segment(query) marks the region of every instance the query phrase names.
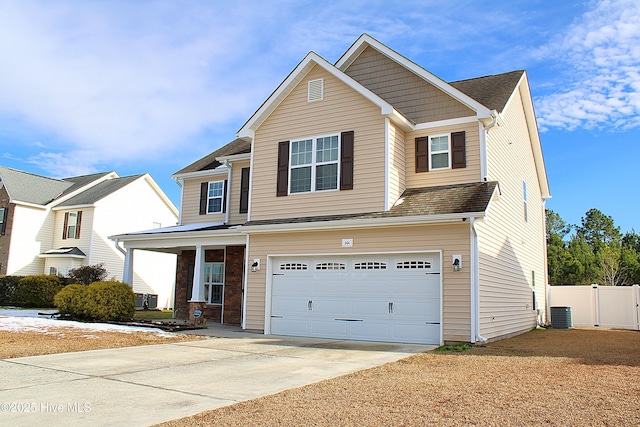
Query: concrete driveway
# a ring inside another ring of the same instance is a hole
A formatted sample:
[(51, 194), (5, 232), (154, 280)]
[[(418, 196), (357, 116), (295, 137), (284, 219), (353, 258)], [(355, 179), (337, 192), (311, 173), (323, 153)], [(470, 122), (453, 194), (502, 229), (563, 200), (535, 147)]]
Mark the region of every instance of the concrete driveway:
[(409, 355), (432, 349), (432, 346), (372, 343), (304, 338), (278, 337), (247, 333), (238, 337), (213, 338), (203, 341), (26, 357), (0, 361), (0, 425), (25, 426), (42, 425), (87, 426), (145, 426), (186, 416), (316, 382), (400, 359)]

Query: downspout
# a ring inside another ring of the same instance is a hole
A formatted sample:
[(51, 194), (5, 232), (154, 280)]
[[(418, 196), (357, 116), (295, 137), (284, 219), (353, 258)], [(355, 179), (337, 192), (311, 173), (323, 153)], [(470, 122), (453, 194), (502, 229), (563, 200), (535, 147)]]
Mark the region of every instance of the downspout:
[(122, 248), (119, 244), (119, 239), (117, 238), (114, 239), (114, 244), (117, 250), (118, 250), (124, 255), (126, 255), (126, 250)]
[(477, 340), (481, 343), (486, 343), (487, 339), (480, 335), (480, 317), (479, 312), (480, 308), (479, 297), (479, 241), (474, 217), (470, 217), (470, 227), (472, 232), (471, 237), (471, 273), (470, 271), (471, 279), (471, 309), (472, 319), (471, 332), (472, 330), (471, 342), (475, 344)]
[(182, 213), (183, 199), (183, 195), (184, 187), (181, 180), (178, 178), (174, 177), (173, 179), (180, 188), (180, 207), (179, 212), (178, 225), (182, 225)]
[(225, 224), (229, 224), (230, 216), (230, 202), (231, 186), (232, 172), (231, 165), (228, 160), (224, 160), (224, 164), (228, 169), (227, 188), (225, 189), (226, 191), (226, 199), (225, 204), (226, 202)]

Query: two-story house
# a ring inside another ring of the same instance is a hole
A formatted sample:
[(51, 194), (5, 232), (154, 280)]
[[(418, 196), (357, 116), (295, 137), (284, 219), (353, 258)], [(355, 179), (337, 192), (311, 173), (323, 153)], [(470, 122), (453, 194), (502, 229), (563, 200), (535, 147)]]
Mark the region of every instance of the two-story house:
[(174, 174), (183, 191), (179, 225), (173, 228), (116, 236), (127, 248), (126, 269), (131, 269), (137, 248), (177, 252), (176, 306), (183, 317), (203, 308), (209, 320), (240, 324), (244, 328), (272, 334), (411, 343), (478, 342), (524, 332), (545, 319), (546, 258), (544, 208), (550, 194), (526, 72), (518, 71), (447, 83), (369, 36), (363, 34), (334, 65), (310, 52), (240, 129), (234, 141)]
[[(71, 269), (86, 265), (104, 263), (109, 278), (122, 279), (124, 250), (108, 239), (109, 235), (145, 228), (149, 229), (177, 224), (178, 210), (148, 174), (120, 177), (114, 172), (109, 172), (59, 179), (50, 178), (0, 166), (0, 219), (2, 223), (0, 237), (0, 275), (56, 274), (66, 276)], [(141, 251), (132, 282), (134, 291), (140, 294), (149, 294), (157, 296), (156, 304), (161, 307), (172, 307), (175, 272), (175, 254)]]

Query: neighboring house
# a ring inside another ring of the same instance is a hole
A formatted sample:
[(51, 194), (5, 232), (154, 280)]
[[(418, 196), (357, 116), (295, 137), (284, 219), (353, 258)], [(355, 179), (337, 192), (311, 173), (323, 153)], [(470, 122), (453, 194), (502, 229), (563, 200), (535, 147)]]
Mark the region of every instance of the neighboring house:
[[(124, 251), (106, 236), (127, 231), (174, 225), (177, 221), (177, 209), (148, 174), (120, 177), (114, 172), (103, 173), (60, 179), (54, 179), (0, 166), (0, 216), (1, 224), (0, 247), (0, 275), (55, 274), (66, 276), (70, 269), (104, 262), (110, 278), (122, 279)], [(136, 293), (157, 295), (159, 307), (172, 307), (175, 272), (175, 255), (156, 252), (142, 252), (133, 279), (133, 288)]]
[(240, 324), (244, 328), (273, 334), (412, 343), (477, 342), (524, 332), (546, 320), (545, 299), (546, 269), (544, 208), (550, 194), (526, 72), (518, 71), (454, 82), (445, 82), (369, 36), (363, 34), (334, 65), (310, 52), (243, 126), (234, 141), (174, 174), (183, 191), (178, 227), (116, 236), (127, 249), (126, 268), (130, 269), (137, 249), (172, 251), (178, 254), (175, 304), (181, 317), (191, 316), (195, 309), (204, 309), (209, 320)]

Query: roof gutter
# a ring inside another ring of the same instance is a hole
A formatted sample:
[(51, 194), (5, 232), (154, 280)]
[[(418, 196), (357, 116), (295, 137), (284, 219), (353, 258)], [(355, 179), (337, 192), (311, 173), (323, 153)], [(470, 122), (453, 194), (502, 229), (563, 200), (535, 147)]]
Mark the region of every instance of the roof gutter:
[(407, 226), (438, 223), (445, 223), (464, 222), (468, 217), (481, 218), (485, 217), (485, 212), (475, 212), (471, 213), (443, 214), (439, 215), (373, 218), (324, 221), (270, 224), (258, 225), (246, 225), (242, 226), (241, 232), (250, 234), (280, 232), (289, 232), (312, 231), (331, 229), (363, 228), (376, 227), (401, 226)]

